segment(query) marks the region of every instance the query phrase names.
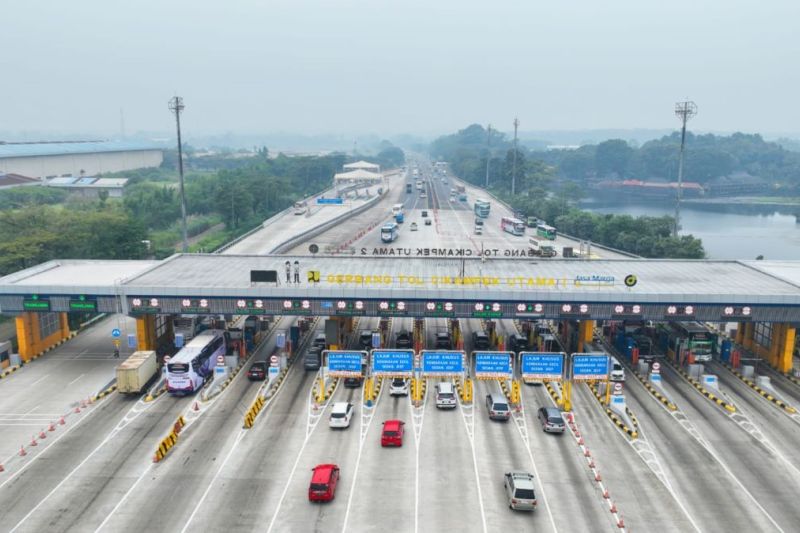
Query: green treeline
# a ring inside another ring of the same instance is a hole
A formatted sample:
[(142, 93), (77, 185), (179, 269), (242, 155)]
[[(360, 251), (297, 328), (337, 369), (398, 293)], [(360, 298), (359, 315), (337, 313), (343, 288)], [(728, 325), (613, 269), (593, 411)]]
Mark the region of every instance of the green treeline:
[(480, 125), (474, 124), (458, 132), (435, 140), (429, 148), (433, 158), (448, 161), (457, 176), (477, 186), (485, 187), (487, 162), (489, 166), (489, 190), (525, 217), (531, 216), (540, 218), (555, 226), (559, 232), (645, 257), (656, 258), (703, 258), (705, 254), (701, 241), (690, 235), (675, 238), (670, 235), (675, 220), (671, 217), (633, 217), (626, 215), (602, 215), (585, 212), (574, 206), (584, 195), (583, 184), (560, 178), (558, 168), (536, 157), (535, 153), (519, 148), (516, 155), (515, 195), (511, 194), (514, 163), (514, 148), (504, 134), (492, 130), (487, 149), (487, 131)]
[[(102, 198), (90, 200), (69, 196), (65, 190), (45, 187), (24, 187), (0, 191), (0, 276), (53, 259), (134, 259), (152, 256), (165, 257), (174, 253), (180, 240), (180, 204), (177, 174), (168, 163), (163, 169), (145, 169), (115, 174), (130, 179), (123, 199)], [(257, 157), (235, 160), (236, 164), (226, 164), (224, 169), (210, 172), (188, 171), (185, 182), (187, 203), (188, 232), (191, 237), (215, 226), (221, 229), (193, 249), (201, 248), (210, 251), (261, 223), (278, 212), (289, 207), (296, 201), (330, 187), (334, 173), (341, 171), (342, 165), (354, 159), (343, 154), (269, 158), (265, 148)], [(402, 151), (391, 146), (383, 148), (380, 163), (384, 166), (400, 166), (405, 161)], [(190, 158), (187, 167), (193, 168)]]
[[(697, 135), (687, 131), (684, 180), (705, 184), (718, 178), (737, 173), (745, 173), (773, 184), (800, 186), (800, 153), (784, 149), (780, 144), (766, 141), (759, 135), (738, 133), (727, 136), (719, 136), (711, 134)], [(671, 135), (647, 142), (637, 148), (620, 139), (613, 139), (594, 145), (586, 145), (574, 150), (535, 151), (532, 155), (556, 167), (560, 175), (573, 180), (582, 181), (609, 177), (673, 181), (677, 181), (680, 133), (676, 132)]]

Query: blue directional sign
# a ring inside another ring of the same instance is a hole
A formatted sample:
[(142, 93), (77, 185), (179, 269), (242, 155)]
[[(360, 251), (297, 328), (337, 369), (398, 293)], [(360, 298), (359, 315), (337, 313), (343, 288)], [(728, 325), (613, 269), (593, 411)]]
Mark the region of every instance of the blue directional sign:
[(413, 350), (373, 350), (372, 355), (373, 375), (382, 376), (411, 377), (413, 364)]
[(479, 379), (506, 378), (511, 379), (513, 371), (512, 362), (513, 354), (510, 352), (491, 352), (477, 351), (473, 352), (475, 359), (475, 377)]
[(464, 370), (464, 362), (465, 356), (464, 352), (458, 351), (422, 351), (423, 367), (423, 376), (454, 376), (463, 374)]
[(286, 345), (286, 332), (281, 331), (283, 332), (278, 332), (276, 336), (276, 346), (279, 348), (284, 348)]
[(381, 337), (380, 333), (373, 333), (372, 336), (372, 347), (375, 348), (380, 348), (381, 342)]
[(320, 205), (342, 205), (343, 203), (343, 199), (341, 198), (317, 198), (317, 204)]
[(121, 335), (121, 330), (117, 328), (113, 328), (111, 333), (112, 337), (117, 338), (119, 338)]
[(563, 377), (564, 363), (565, 353), (535, 352), (521, 352), (521, 374), (524, 381), (529, 382), (552, 381), (561, 381)]
[(335, 377), (362, 377), (362, 358), (366, 355), (362, 351), (345, 351), (331, 350), (326, 352), (328, 365), (328, 375)]
[(136, 335), (132, 334), (128, 334), (127, 338), (128, 340), (128, 348), (132, 348), (132, 349), (137, 347), (137, 340)]
[(604, 353), (577, 353), (572, 355), (572, 370), (573, 381), (580, 381), (603, 380), (608, 379), (609, 369), (609, 356)]

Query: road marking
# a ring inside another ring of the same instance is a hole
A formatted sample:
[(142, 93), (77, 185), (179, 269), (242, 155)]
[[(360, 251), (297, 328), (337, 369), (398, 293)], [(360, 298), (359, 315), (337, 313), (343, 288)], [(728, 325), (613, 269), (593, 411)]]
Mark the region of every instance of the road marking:
[(99, 532), (105, 525), (108, 521), (126, 500), (139, 483), (140, 483), (153, 467), (155, 463), (150, 463), (145, 469), (136, 481), (123, 496), (116, 505), (97, 528), (95, 531), (95, 533)]
[[(533, 468), (534, 474), (539, 480), (539, 486), (542, 497), (552, 528), (554, 532), (558, 531), (554, 519), (546, 494), (543, 481), (538, 472), (537, 466), (532, 454), (527, 436), (527, 423), (524, 417), (524, 403), (521, 393), (519, 398), (522, 417), (522, 427), (518, 424), (516, 424), (518, 431), (523, 442)], [(523, 432), (523, 426), (524, 428), (524, 435)]]
[(82, 374), (76, 378), (70, 382), (69, 382), (68, 386), (72, 385), (73, 384), (77, 381), (79, 380), (87, 374)]
[(89, 350), (89, 348), (86, 349), (80, 352), (73, 357), (71, 357), (72, 360), (80, 358), (83, 354), (86, 354)]
[(49, 374), (45, 374), (45, 375), (33, 382), (30, 386), (36, 385), (38, 383), (49, 376)]
[(470, 431), (470, 425), (467, 420), (467, 415), (465, 412), (465, 406), (462, 406), (461, 401), (458, 399), (458, 404), (467, 433), (470, 441), (476, 485), (477, 489), (479, 506), (482, 523), (482, 529), (484, 533), (488, 532), (482, 493), (477, 461), (477, 457), (474, 442), (474, 402), (469, 408), (473, 412), (468, 416), (472, 417), (472, 431)]
[(39, 408), (41, 404), (37, 404), (37, 405), (25, 413), (25, 415), (29, 415), (30, 414), (34, 411)]
[[(363, 448), (367, 433), (374, 417), (374, 415), (384, 391), (384, 387), (382, 386), (378, 396), (372, 408), (372, 412), (368, 417), (366, 428), (360, 427), (360, 439), (356, 462), (351, 483), (342, 529), (342, 533), (347, 533), (347, 527), (358, 475), (359, 471)], [(360, 422), (363, 427), (364, 422), (363, 415)], [(362, 416), (363, 414), (363, 401), (362, 403)]]

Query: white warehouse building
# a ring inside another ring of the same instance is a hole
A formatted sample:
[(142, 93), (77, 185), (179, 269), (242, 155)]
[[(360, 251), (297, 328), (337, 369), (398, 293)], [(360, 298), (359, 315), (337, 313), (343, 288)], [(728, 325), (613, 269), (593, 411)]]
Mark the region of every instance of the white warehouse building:
[(57, 177), (79, 176), (86, 175), (93, 176), (99, 174), (159, 166), (163, 160), (162, 148), (154, 144), (138, 142), (120, 141), (76, 141), (68, 142), (0, 143), (0, 174), (16, 174), (33, 178), (50, 179)]

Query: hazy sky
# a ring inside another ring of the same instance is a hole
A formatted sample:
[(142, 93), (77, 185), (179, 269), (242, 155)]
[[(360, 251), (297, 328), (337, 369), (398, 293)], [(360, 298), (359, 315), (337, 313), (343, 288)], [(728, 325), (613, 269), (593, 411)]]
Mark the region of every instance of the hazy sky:
[(673, 103), (688, 97), (698, 103), (700, 113), (691, 126), (704, 131), (800, 132), (800, 1), (680, 0), (489, 0), (364, 0), (360, 1), (238, 0), (137, 0), (123, 3), (112, 0), (28, 0), (20, 2), (5, 1), (1, 10), (3, 22), (0, 34), (0, 131), (118, 132), (122, 107), (127, 131), (170, 131), (172, 125), (166, 102), (175, 92), (185, 98), (184, 126), (194, 133), (236, 132), (381, 133), (445, 133), (474, 122), (491, 123), (508, 132), (516, 114), (523, 130), (674, 127)]

